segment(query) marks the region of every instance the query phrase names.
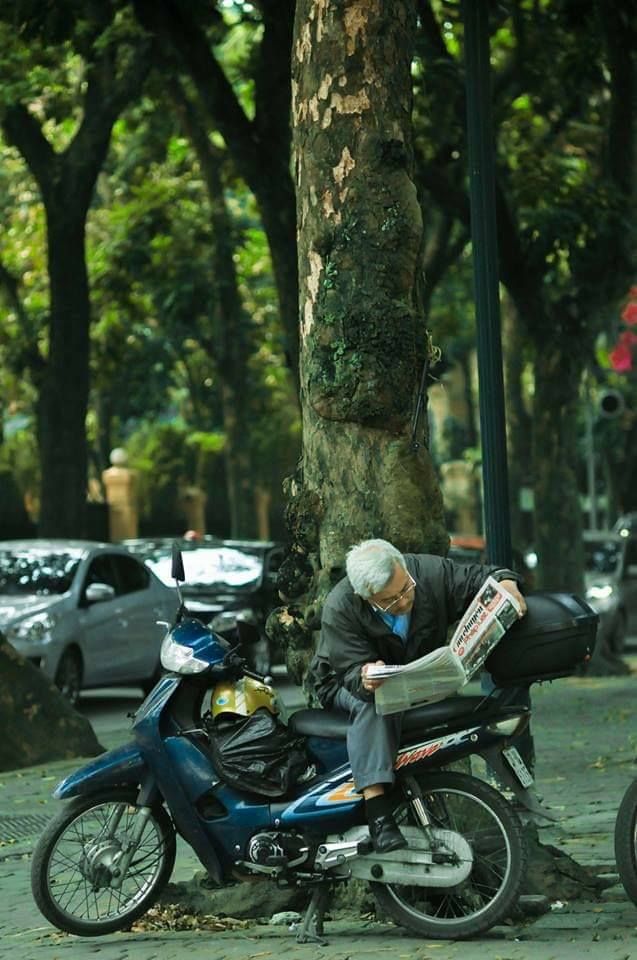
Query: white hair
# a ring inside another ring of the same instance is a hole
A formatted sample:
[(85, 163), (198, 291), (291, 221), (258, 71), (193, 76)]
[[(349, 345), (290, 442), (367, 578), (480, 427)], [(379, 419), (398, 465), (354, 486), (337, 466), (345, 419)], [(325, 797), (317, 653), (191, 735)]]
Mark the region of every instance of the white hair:
[(394, 575), (397, 565), (406, 570), (405, 560), (401, 552), (389, 542), (383, 539), (370, 539), (361, 542), (351, 547), (346, 556), (346, 572), (354, 592), (358, 595), (366, 599), (384, 589)]

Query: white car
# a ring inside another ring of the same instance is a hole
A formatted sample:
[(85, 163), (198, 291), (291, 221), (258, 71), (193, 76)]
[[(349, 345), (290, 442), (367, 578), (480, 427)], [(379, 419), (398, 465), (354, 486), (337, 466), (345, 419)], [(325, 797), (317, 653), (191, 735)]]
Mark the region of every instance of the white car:
[(145, 565), (123, 548), (108, 544), (88, 541), (34, 539), (18, 541), (0, 541), (0, 630), (19, 653), (36, 665), (54, 682), (71, 703), (76, 703), (83, 688), (135, 683), (148, 690), (160, 674), (159, 650), (167, 628), (161, 622), (173, 622), (178, 603), (176, 591), (165, 586)]

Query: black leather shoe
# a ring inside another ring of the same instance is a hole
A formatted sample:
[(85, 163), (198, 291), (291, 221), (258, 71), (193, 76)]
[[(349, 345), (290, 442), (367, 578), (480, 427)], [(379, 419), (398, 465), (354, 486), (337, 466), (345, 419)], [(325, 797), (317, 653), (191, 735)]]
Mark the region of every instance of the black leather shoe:
[(370, 835), (374, 850), (379, 853), (383, 853), (403, 848), (407, 846), (407, 841), (401, 833), (391, 813), (371, 820), (369, 824)]

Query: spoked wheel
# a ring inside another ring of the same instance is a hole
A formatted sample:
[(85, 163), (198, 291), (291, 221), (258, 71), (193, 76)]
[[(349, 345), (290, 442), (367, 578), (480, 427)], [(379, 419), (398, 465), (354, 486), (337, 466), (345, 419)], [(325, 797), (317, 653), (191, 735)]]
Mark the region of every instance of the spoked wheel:
[(617, 866), (621, 881), (629, 898), (637, 905), (637, 781), (634, 781), (628, 788), (623, 798), (618, 811), (615, 827), (615, 851)]
[(76, 706), (78, 702), (81, 689), (82, 677), (82, 666), (80, 657), (78, 653), (71, 650), (66, 650), (62, 656), (58, 665), (55, 677), (55, 684), (65, 698), (72, 706)]
[[(135, 795), (132, 790), (110, 790), (101, 796), (85, 797), (74, 800), (48, 825), (38, 843), (32, 861), (32, 890), (36, 903), (45, 917), (61, 930), (81, 936), (99, 936), (122, 929), (144, 914), (155, 901), (170, 877), (175, 859), (175, 831), (169, 816), (161, 806), (154, 807), (144, 824), (140, 808), (134, 807)], [(132, 843), (133, 853), (127, 868), (125, 859)]]
[[(461, 835), (466, 844), (456, 844), (456, 862), (463, 877), (455, 886), (441, 887), (371, 883), (372, 890), (380, 906), (394, 921), (419, 935), (441, 939), (460, 939), (478, 935), (505, 918), (518, 897), (526, 861), (526, 852), (519, 819), (502, 795), (484, 782), (464, 774), (441, 773), (417, 776), (433, 831), (451, 831)], [(404, 805), (395, 812), (399, 825), (419, 825), (410, 806)]]

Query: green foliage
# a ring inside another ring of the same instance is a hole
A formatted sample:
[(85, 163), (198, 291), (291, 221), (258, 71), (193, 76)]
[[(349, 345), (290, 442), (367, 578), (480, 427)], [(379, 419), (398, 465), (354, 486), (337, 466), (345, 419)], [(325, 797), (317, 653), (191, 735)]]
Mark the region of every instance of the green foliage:
[(127, 446), (130, 466), (138, 471), (138, 496), (140, 507), (140, 528), (156, 535), (183, 533), (183, 519), (179, 517), (177, 510), (179, 488), (196, 470), (197, 449), (187, 444), (187, 428), (183, 425), (167, 423), (145, 423), (128, 439)]

